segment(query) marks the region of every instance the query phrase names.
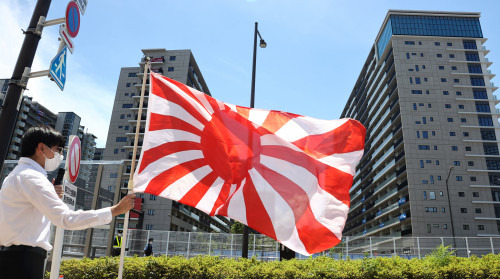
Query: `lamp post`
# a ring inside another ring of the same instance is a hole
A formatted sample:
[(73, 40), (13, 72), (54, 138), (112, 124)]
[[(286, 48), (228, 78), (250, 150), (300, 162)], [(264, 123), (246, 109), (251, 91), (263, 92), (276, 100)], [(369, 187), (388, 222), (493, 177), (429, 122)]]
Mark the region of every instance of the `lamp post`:
[[(255, 94), (255, 84), (256, 66), (257, 44), (257, 34), (260, 39), (259, 47), (264, 48), (268, 45), (267, 44), (262, 38), (258, 30), (258, 22), (255, 22), (254, 40), (253, 59), (252, 77), (251, 90), (251, 95), (250, 108), (254, 108)], [(244, 225), (243, 237), (242, 246), (242, 258), (248, 258), (248, 245), (249, 229), (247, 225)]]
[(457, 248), (455, 238), (454, 226), (452, 214), (449, 191), (448, 182), (451, 172), (454, 168), (452, 165), (449, 169), (448, 175), (445, 181), (447, 194), (448, 203), (450, 216), (451, 227), (452, 235), (453, 239), (454, 247)]

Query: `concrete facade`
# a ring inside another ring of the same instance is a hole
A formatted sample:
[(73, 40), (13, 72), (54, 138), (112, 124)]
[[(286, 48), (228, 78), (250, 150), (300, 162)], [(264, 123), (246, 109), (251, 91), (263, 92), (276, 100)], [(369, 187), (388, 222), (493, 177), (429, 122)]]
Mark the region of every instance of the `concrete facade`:
[(358, 119), (367, 129), (365, 153), (357, 168), (351, 192), (351, 208), (344, 232), (345, 236), (417, 236), (498, 236), (500, 227), (500, 158), (498, 147), (500, 132), (498, 121), (499, 111), (495, 107), (499, 102), (493, 93), (497, 88), (489, 80), (495, 76), (487, 69), (491, 64), (485, 56), (489, 53), (479, 25), (480, 13), (458, 13), (390, 10), (387, 15), (343, 112), (341, 116)]

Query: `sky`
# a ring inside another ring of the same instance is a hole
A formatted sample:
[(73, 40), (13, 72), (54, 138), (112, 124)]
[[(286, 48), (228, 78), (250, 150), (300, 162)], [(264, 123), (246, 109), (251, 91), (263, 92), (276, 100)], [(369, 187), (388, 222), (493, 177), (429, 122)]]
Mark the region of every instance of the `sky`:
[[(386, 15), (389, 9), (479, 12), (484, 37), (489, 38), (484, 45), (492, 51), (486, 56), (494, 63), (489, 69), (499, 74), (500, 48), (499, 16), (500, 0), (441, 0), (437, 1), (365, 0), (352, 1), (336, 0), (198, 0), (88, 0), (88, 6), (81, 20), (79, 33), (73, 40), (76, 49), (67, 59), (67, 78), (64, 91), (46, 77), (30, 79), (25, 93), (55, 113), (73, 111), (82, 118), (81, 124), (97, 137), (97, 147), (105, 146), (120, 68), (137, 66), (142, 56), (141, 49), (154, 48), (177, 49), (191, 49), (213, 97), (224, 102), (248, 107), (250, 103), (254, 26), (258, 21), (259, 31), (267, 43), (266, 49), (257, 48), (255, 108), (280, 110), (322, 119), (335, 119), (339, 118)], [(10, 78), (24, 38), (21, 29), (27, 29), (36, 0), (0, 0), (0, 78)], [(49, 26), (44, 28), (31, 71), (47, 70), (58, 49), (58, 26)], [(63, 17), (69, 0), (52, 0), (47, 20)]]

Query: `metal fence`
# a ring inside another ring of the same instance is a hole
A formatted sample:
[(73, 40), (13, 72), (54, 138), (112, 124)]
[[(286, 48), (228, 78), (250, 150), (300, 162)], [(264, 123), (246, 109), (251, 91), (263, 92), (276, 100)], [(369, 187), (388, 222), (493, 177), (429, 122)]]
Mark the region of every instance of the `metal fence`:
[[(450, 246), (455, 250), (455, 256), (468, 257), (475, 255), (480, 256), (492, 253), (496, 254), (500, 253), (500, 237), (383, 237), (343, 237), (341, 242), (336, 247), (311, 256), (327, 256), (339, 259), (349, 258), (354, 259), (368, 257), (387, 257), (398, 256), (406, 258), (421, 258), (429, 254), (439, 245)], [(210, 255), (225, 258), (237, 258), (241, 257), (242, 234), (166, 231), (140, 230), (129, 230), (125, 244), (127, 249), (126, 256), (143, 256), (145, 246), (149, 238), (153, 238), (153, 255), (180, 256), (189, 258), (201, 255)], [(278, 242), (264, 235), (254, 234), (249, 236), (248, 256), (263, 261), (270, 261), (279, 260), (280, 246)], [(74, 257), (79, 258), (83, 256), (85, 237), (84, 231), (66, 231), (64, 240), (63, 253), (64, 257)], [(108, 237), (108, 230), (95, 230), (92, 238), (91, 257), (105, 257)], [(299, 254), (295, 254), (298, 259), (310, 258)]]

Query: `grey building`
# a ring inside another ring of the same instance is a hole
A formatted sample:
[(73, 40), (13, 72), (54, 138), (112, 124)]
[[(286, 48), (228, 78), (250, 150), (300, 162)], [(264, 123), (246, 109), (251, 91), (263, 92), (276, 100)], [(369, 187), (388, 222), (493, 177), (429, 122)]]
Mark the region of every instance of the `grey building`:
[(499, 111), (495, 107), (499, 102), (493, 92), (498, 88), (489, 80), (495, 76), (487, 68), (492, 64), (486, 57), (489, 51), (485, 46), (478, 13), (410, 11), (389, 10), (341, 116), (357, 119), (367, 127), (365, 154), (358, 165), (351, 190), (351, 205), (344, 235), (353, 238), (360, 236), (422, 237), (429, 236), (499, 236), (500, 222), (500, 158), (498, 146), (500, 131), (498, 121)]
[[(123, 170), (112, 168), (108, 168), (104, 171), (102, 184), (107, 186), (110, 191), (115, 191), (115, 185), (119, 184), (122, 195), (126, 192), (131, 169), (135, 133), (139, 107), (140, 93), (144, 70), (145, 57), (151, 57), (151, 70), (183, 83), (209, 95), (211, 95), (191, 50), (142, 49), (144, 55), (140, 61), (138, 67), (125, 67), (121, 69), (117, 87), (105, 150), (103, 156), (103, 160), (124, 160)], [(211, 217), (199, 210), (168, 199), (161, 198), (148, 194), (141, 194), (141, 204), (136, 204), (136, 210), (141, 211), (142, 215), (130, 213), (129, 228), (152, 230), (175, 231), (201, 231), (210, 232), (229, 231), (229, 220), (223, 217)], [(141, 126), (145, 124), (149, 87), (149, 80), (147, 80), (144, 104), (141, 120)], [(137, 155), (135, 159), (139, 158), (144, 131), (144, 127), (140, 127), (140, 132)], [(116, 229), (123, 228), (125, 216), (117, 217)], [(119, 183), (115, 182), (118, 177)]]

